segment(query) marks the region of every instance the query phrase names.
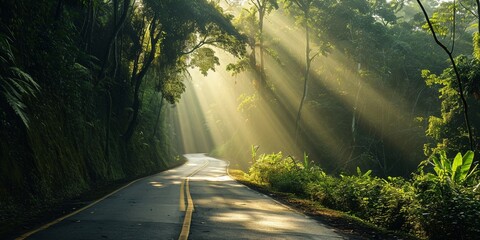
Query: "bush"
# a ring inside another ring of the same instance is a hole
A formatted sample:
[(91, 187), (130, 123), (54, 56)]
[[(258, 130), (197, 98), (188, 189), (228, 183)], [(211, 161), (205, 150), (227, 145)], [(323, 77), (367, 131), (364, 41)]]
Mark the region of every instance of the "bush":
[[(267, 185), (278, 191), (279, 191), (303, 195), (306, 194), (306, 188), (310, 182), (314, 181), (325, 174), (321, 169), (316, 166), (309, 167), (306, 163), (303, 164), (297, 163), (291, 156), (284, 158), (281, 152), (274, 154), (262, 154), (249, 169), (249, 175), (251, 180), (260, 184)], [(308, 162), (308, 158), (306, 158), (306, 162)]]
[(477, 227), (480, 226), (480, 194), (471, 190), (471, 188), (458, 185), (454, 185), (448, 182), (437, 179), (428, 178), (424, 175), (417, 175), (414, 182), (416, 195), (420, 204), (420, 223), (426, 234), (429, 238), (436, 239), (475, 239), (480, 235), (480, 231)]
[[(426, 164), (420, 164), (418, 173), (410, 180), (399, 177), (389, 177), (385, 179), (370, 176), (371, 170), (363, 173), (357, 167), (357, 175), (341, 175), (337, 177), (326, 175), (319, 167), (309, 165), (306, 155), (303, 164), (298, 163), (291, 157), (283, 158), (281, 153), (266, 155), (261, 155), (250, 168), (250, 179), (279, 191), (304, 195), (328, 208), (344, 211), (384, 228), (392, 230), (400, 230), (414, 234), (422, 238), (437, 239), (474, 239), (480, 237), (480, 194), (474, 190), (478, 184), (477, 171), (475, 166), (471, 170), (458, 166), (471, 165), (472, 161), (460, 161), (460, 159), (473, 159), (472, 153), (467, 153), (463, 157), (457, 153), (456, 162), (443, 156), (441, 161), (435, 159), (431, 163), (446, 166), (441, 172), (436, 165), (435, 174), (422, 172)], [(456, 168), (447, 166), (457, 166), (463, 178), (455, 178), (453, 173)], [(459, 179), (465, 181), (453, 181)], [(452, 170), (450, 174), (447, 170)]]
[(335, 178), (330, 176), (326, 176), (319, 181), (313, 182), (307, 187), (309, 196), (314, 200), (329, 208), (347, 212), (362, 218), (379, 226), (389, 229), (407, 229), (411, 228), (410, 220), (412, 219), (409, 207), (413, 204), (414, 196), (410, 185), (401, 178), (391, 178), (387, 181), (379, 178), (369, 176), (369, 174), (358, 174), (358, 176), (347, 176), (343, 175), (339, 178)]

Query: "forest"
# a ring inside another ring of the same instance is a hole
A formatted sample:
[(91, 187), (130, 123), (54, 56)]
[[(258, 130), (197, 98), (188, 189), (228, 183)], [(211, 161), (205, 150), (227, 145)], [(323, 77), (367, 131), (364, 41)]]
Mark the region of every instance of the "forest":
[(480, 1), (451, 0), (64, 0), (0, 0), (0, 234), (30, 215), (39, 214), (47, 208), (109, 184), (139, 178), (182, 164), (183, 153), (202, 152), (230, 161), (232, 166), (244, 170), (251, 181), (278, 191), (304, 196), (326, 207), (343, 211), (387, 229), (406, 232), (420, 238), (437, 239), (471, 239), (480, 234), (480, 176), (477, 167), (480, 154)]

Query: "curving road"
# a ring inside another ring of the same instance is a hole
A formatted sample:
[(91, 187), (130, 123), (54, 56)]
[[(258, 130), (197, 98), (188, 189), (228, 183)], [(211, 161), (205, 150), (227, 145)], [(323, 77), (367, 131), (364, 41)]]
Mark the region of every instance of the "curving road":
[(266, 196), (237, 183), (226, 175), (226, 162), (208, 157), (203, 154), (187, 154), (187, 163), (180, 167), (157, 174), (140, 180), (72, 216), (63, 219), (59, 219), (58, 223), (27, 234), (17, 239), (126, 239), (314, 239), (345, 239), (334, 230), (288, 208)]

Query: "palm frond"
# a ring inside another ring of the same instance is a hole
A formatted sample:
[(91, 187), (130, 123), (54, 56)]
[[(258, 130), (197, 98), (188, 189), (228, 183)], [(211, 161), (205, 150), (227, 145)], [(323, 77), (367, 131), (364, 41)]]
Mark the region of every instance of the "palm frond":
[(2, 66), (0, 69), (0, 100), (5, 101), (20, 118), (26, 127), (29, 128), (29, 119), (27, 115), (25, 100), (25, 97), (36, 97), (36, 94), (40, 91), (40, 87), (36, 81), (27, 73), (22, 70), (15, 65), (15, 59), (10, 43), (11, 40), (4, 34), (0, 34), (0, 62)]

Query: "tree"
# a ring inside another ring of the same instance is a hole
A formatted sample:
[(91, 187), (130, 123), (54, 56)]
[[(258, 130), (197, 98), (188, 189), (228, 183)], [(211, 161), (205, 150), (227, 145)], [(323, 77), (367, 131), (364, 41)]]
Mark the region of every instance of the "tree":
[[(235, 64), (231, 64), (227, 67), (235, 74), (245, 70), (247, 68), (252, 69), (258, 76), (259, 80), (255, 80), (254, 84), (259, 91), (261, 96), (265, 96), (267, 93), (270, 94), (272, 90), (268, 83), (265, 71), (265, 57), (264, 55), (267, 48), (265, 42), (264, 25), (265, 17), (275, 9), (279, 9), (278, 0), (251, 0), (247, 2), (252, 6), (249, 9), (243, 8), (239, 16), (237, 17), (236, 24), (248, 38), (247, 42), (252, 52), (249, 57), (245, 57), (241, 59)], [(257, 47), (258, 49), (258, 54), (261, 62), (258, 65), (257, 56)]]
[[(128, 141), (132, 136), (137, 123), (140, 106), (140, 89), (144, 77), (147, 73), (153, 63), (160, 69), (160, 73), (162, 81), (167, 81), (168, 73), (177, 73), (176, 69), (181, 69), (186, 70), (186, 58), (182, 57), (192, 54), (192, 64), (205, 72), (218, 64), (218, 59), (213, 56), (213, 50), (201, 47), (208, 45), (222, 48), (236, 56), (243, 54), (244, 50), (241, 36), (232, 25), (229, 17), (222, 14), (217, 6), (204, 0), (200, 0), (193, 2), (184, 0), (182, 1), (165, 1), (161, 2), (151, 1), (146, 1), (146, 6), (151, 8), (152, 14), (148, 31), (139, 31), (149, 35), (144, 39), (149, 39), (149, 52), (145, 54), (138, 52), (134, 64), (131, 81), (134, 86), (133, 101), (132, 108), (133, 112), (126, 131), (123, 135), (124, 139)], [(166, 98), (172, 103), (178, 100), (177, 98)], [(139, 61), (141, 54), (143, 57), (143, 62), (140, 67)], [(165, 97), (176, 95), (162, 94)], [(160, 86), (164, 85), (160, 82)]]
[[(463, 112), (464, 116), (465, 124), (468, 134), (470, 150), (475, 150), (474, 139), (472, 129), (470, 123), (468, 107), (468, 104), (464, 95), (464, 89), (460, 74), (457, 65), (453, 56), (453, 47), (449, 49), (439, 40), (436, 34), (435, 30), (425, 9), (421, 1), (417, 0), (417, 2), (421, 8), (430, 30), (436, 43), (443, 49), (448, 56), (450, 61), (456, 78), (459, 96), (461, 102), (463, 107)], [(455, 3), (453, 9), (454, 13), (456, 12)]]
[(291, 6), (295, 6), (300, 12), (305, 31), (305, 67), (303, 79), (303, 93), (297, 112), (295, 123), (295, 142), (297, 142), (299, 125), (300, 125), (301, 113), (304, 103), (307, 97), (308, 87), (308, 83), (312, 61), (321, 53), (325, 53), (326, 49), (321, 49), (317, 51), (312, 54), (312, 50), (310, 44), (310, 26), (312, 23), (312, 16), (311, 14), (314, 8), (318, 6), (318, 2), (314, 0), (287, 0), (286, 3)]

